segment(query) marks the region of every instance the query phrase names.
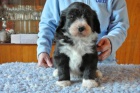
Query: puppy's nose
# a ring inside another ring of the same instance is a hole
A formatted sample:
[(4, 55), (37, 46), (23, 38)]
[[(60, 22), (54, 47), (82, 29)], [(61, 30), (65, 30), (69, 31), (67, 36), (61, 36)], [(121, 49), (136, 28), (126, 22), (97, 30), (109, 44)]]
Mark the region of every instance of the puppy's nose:
[(79, 32), (81, 32), (85, 30), (85, 27), (83, 26), (78, 28)]

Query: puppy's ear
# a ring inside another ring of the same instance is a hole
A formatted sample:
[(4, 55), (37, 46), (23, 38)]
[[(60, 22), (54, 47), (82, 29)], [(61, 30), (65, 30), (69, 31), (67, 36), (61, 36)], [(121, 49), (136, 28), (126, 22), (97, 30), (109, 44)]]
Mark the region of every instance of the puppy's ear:
[(65, 24), (66, 18), (66, 16), (65, 11), (62, 11), (62, 14), (61, 14), (59, 23), (56, 29), (55, 37), (54, 40), (56, 41), (62, 39), (63, 39), (64, 35), (63, 36), (63, 32), (65, 32), (65, 29), (63, 28)]
[(57, 33), (61, 32), (64, 26), (66, 19), (66, 15), (65, 11), (62, 11), (62, 14), (61, 14), (59, 23), (56, 29), (56, 33)]
[(93, 27), (94, 31), (97, 31), (95, 32), (100, 33), (100, 23), (98, 19), (97, 15), (95, 11), (93, 11), (93, 17), (94, 15), (93, 20)]

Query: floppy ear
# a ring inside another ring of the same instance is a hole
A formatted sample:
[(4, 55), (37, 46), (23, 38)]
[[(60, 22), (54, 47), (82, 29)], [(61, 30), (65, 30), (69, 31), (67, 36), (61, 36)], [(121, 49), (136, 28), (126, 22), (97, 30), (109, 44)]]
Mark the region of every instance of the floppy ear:
[(62, 14), (61, 14), (59, 23), (56, 29), (55, 38), (54, 37), (55, 41), (62, 39), (63, 39), (63, 35), (64, 37), (63, 32), (65, 32), (65, 30), (63, 28), (65, 24), (66, 18), (65, 12), (63, 11), (62, 10)]
[(100, 33), (100, 23), (98, 19), (97, 15), (95, 11), (92, 12), (94, 12), (93, 15), (94, 13), (93, 17), (94, 15), (93, 20), (93, 27), (94, 31), (97, 31), (95, 32)]
[(64, 11), (62, 11), (62, 14), (61, 14), (59, 23), (56, 29), (56, 32), (59, 33), (62, 29), (64, 26), (66, 20), (66, 16)]

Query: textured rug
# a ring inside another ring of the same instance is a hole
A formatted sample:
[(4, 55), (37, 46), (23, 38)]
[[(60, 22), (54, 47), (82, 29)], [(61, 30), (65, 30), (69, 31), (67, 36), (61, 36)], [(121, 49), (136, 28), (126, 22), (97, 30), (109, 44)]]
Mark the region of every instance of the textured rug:
[(97, 86), (99, 87), (89, 89), (81, 87), (81, 83), (82, 83), (80, 78), (73, 78), (72, 80), (73, 84), (71, 86), (63, 88), (56, 85), (55, 83), (58, 78), (52, 76), (52, 75), (54, 68), (47, 68), (37, 67), (37, 64), (35, 63), (23, 63), (18, 62), (14, 63), (9, 63), (1, 64), (0, 67), (0, 93), (140, 93), (140, 65), (126, 65), (106, 64), (99, 64), (98, 66), (101, 71), (102, 71), (103, 75), (102, 81), (100, 81), (100, 86)]

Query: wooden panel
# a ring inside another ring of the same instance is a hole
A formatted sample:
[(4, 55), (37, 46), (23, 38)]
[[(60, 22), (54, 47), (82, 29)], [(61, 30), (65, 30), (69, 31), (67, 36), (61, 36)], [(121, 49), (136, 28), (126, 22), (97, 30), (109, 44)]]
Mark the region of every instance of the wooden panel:
[(139, 13), (140, 9), (140, 0), (126, 0), (128, 8), (129, 17), (130, 23), (130, 27), (128, 31), (128, 36), (125, 42), (117, 52), (117, 57), (119, 65), (120, 64), (140, 64), (140, 11)]
[(0, 63), (11, 62), (17, 62), (15, 61), (24, 62), (37, 62), (36, 50), (37, 46), (38, 45), (27, 44), (23, 45), (17, 44), (0, 44)]
[[(0, 44), (0, 63), (13, 62), (17, 62), (15, 61), (22, 62), (37, 62), (37, 50), (36, 52), (37, 48), (37, 45), (35, 44)], [(55, 45), (53, 45), (52, 48), (52, 50), (50, 54), (51, 58), (53, 56), (53, 52), (54, 52)]]

